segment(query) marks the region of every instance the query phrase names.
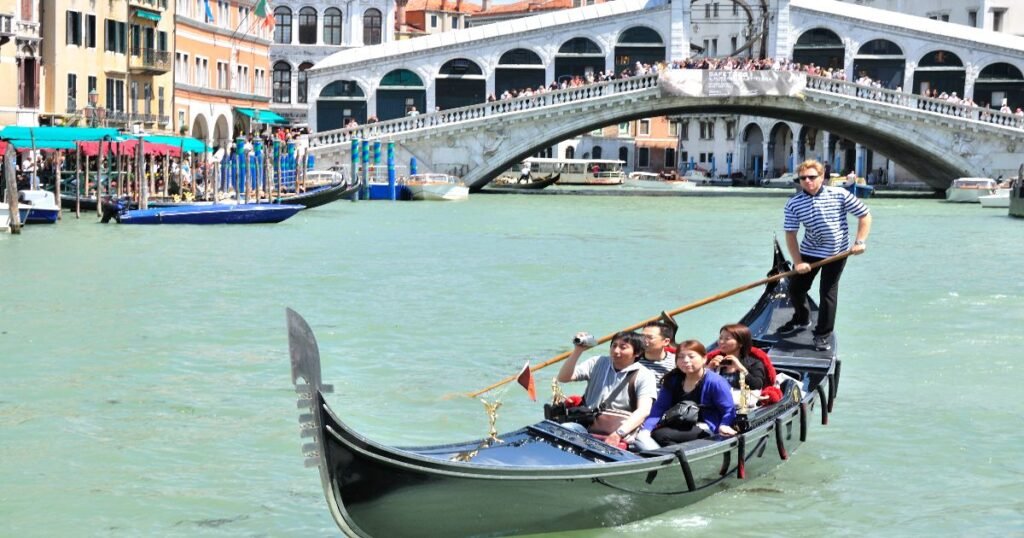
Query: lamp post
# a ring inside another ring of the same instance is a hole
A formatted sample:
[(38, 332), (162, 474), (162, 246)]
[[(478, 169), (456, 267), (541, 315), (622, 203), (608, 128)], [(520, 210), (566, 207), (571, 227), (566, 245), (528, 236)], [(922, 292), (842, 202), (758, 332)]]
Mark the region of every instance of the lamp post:
[(88, 96), (88, 103), (90, 111), (90, 126), (94, 128), (98, 126), (97, 107), (99, 94), (95, 88), (94, 88), (89, 91)]

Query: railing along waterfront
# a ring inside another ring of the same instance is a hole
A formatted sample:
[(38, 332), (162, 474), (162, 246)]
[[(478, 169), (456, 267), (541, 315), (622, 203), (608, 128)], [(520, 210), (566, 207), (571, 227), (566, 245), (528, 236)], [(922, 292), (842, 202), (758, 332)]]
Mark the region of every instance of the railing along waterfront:
[(807, 88), (828, 93), (855, 97), (901, 107), (937, 113), (948, 116), (1008, 127), (1019, 128), (1024, 127), (1024, 116), (1018, 116), (1011, 113), (1005, 113), (983, 107), (965, 105), (941, 99), (926, 97), (919, 95), (857, 84), (852, 82), (815, 76), (807, 76)]
[(658, 87), (658, 73), (590, 84), (578, 87), (562, 89), (504, 100), (493, 101), (470, 106), (410, 116), (369, 124), (317, 133), (311, 136), (310, 145), (314, 148), (348, 143), (354, 139), (378, 139), (412, 131), (484, 118), (494, 117), (607, 97), (632, 93)]

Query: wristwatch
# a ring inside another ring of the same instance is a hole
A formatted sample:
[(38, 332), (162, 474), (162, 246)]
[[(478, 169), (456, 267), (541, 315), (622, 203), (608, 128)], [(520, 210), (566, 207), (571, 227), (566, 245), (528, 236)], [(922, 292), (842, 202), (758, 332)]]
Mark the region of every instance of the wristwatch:
[(626, 432), (620, 428), (613, 432), (621, 438), (623, 438), (626, 436), (627, 432)]
[(862, 246), (866, 244), (867, 243), (863, 240), (856, 240), (854, 243), (854, 245), (858, 245)]

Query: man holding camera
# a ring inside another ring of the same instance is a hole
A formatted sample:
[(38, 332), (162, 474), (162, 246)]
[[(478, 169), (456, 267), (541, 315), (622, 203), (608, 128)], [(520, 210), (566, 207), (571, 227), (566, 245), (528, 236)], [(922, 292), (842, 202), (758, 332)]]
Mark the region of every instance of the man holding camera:
[[(559, 383), (587, 380), (583, 401), (588, 406), (602, 406), (611, 411), (626, 415), (617, 429), (608, 433), (605, 442), (613, 447), (630, 438), (647, 417), (658, 394), (658, 387), (652, 372), (640, 364), (637, 360), (644, 350), (643, 338), (638, 334), (633, 332), (619, 332), (611, 339), (610, 354), (591, 358), (577, 365), (582, 353), (595, 345), (592, 335), (579, 332), (573, 340), (574, 349), (562, 365), (556, 378)], [(582, 433), (597, 433), (577, 424), (563, 424)], [(626, 390), (619, 389), (622, 384)]]

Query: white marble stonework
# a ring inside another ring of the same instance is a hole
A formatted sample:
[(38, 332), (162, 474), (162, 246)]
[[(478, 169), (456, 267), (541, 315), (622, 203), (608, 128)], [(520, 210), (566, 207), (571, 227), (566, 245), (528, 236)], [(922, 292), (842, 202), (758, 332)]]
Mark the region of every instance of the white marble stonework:
[[(271, 4), (275, 10), (284, 6), (292, 11), (291, 42), (286, 44), (273, 42), (271, 46), (271, 73), (267, 75), (273, 80), (273, 66), (281, 61), (289, 65), (291, 77), (288, 103), (272, 101), (271, 109), (296, 123), (305, 123), (308, 105), (299, 101), (299, 76), (300, 66), (314, 64), (339, 51), (353, 48), (364, 49), (363, 16), (368, 9), (378, 9), (382, 15), (382, 43), (394, 41), (395, 5), (394, 0), (276, 0)], [(303, 44), (299, 42), (299, 14), (301, 9), (310, 7), (316, 10), (316, 44)], [(324, 13), (329, 8), (339, 9), (342, 14), (341, 44), (337, 45), (329, 44), (324, 36)], [(310, 91), (308, 102), (314, 102)]]

